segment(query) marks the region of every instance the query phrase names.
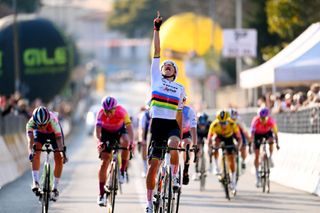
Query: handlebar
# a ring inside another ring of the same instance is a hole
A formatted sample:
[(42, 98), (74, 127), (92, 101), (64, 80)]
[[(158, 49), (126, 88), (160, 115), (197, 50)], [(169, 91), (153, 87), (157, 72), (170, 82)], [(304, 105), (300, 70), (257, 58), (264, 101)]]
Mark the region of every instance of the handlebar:
[(166, 150), (164, 151), (168, 153), (173, 150), (180, 151), (185, 151), (186, 153), (186, 161), (187, 163), (190, 159), (189, 152), (195, 152), (194, 159), (193, 163), (194, 162), (195, 163), (197, 159), (197, 155), (195, 154), (199, 151), (198, 150), (197, 148), (190, 148), (190, 147), (189, 143), (186, 147), (187, 148), (177, 148), (166, 146), (154, 146), (154, 148), (159, 149)]

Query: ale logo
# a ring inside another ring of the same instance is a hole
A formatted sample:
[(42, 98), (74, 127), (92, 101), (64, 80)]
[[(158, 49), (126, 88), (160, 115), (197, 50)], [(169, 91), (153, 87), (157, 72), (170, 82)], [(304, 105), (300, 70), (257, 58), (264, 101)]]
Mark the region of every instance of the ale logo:
[(25, 49), (23, 53), (23, 60), (25, 67), (25, 73), (28, 74), (33, 74), (54, 73), (58, 73), (63, 72), (67, 69), (65, 69), (68, 62), (68, 55), (67, 48), (65, 47), (56, 47), (53, 51), (51, 55), (46, 48), (33, 48)]

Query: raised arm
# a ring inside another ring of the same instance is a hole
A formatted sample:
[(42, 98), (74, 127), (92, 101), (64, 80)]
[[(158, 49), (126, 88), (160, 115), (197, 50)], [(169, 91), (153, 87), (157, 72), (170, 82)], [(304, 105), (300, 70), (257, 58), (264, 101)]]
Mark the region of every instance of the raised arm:
[(157, 11), (157, 16), (154, 20), (154, 34), (153, 38), (154, 42), (154, 56), (155, 58), (160, 57), (160, 38), (159, 33), (160, 27), (162, 23), (162, 16), (161, 18), (160, 13), (161, 12)]

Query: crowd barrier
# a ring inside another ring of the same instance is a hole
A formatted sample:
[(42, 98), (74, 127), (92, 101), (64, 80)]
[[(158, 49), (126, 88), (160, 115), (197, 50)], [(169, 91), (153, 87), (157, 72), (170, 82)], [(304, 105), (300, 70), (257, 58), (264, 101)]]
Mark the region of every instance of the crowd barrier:
[[(0, 117), (0, 171), (0, 188), (6, 184), (14, 180), (18, 177), (22, 175), (26, 170), (30, 169), (30, 163), (28, 160), (28, 153), (27, 144), (28, 146), (25, 130), (25, 126), (27, 121), (26, 118), (21, 115), (9, 114), (3, 117)], [(61, 123), (65, 136), (69, 134), (71, 130), (71, 125), (69, 119), (63, 119)]]

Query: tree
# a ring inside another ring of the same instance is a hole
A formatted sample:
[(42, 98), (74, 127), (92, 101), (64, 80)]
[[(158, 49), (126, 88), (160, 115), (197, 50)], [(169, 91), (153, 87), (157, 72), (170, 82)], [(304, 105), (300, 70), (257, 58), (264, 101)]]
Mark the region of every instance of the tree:
[[(33, 13), (38, 10), (41, 6), (41, 0), (16, 0), (16, 8), (18, 13)], [(1, 3), (6, 5), (7, 7), (12, 8), (14, 0), (2, 0)]]

